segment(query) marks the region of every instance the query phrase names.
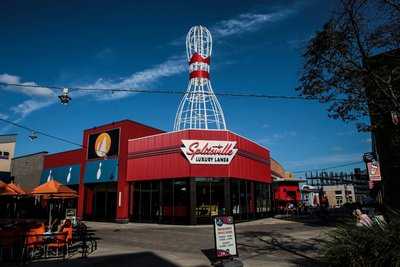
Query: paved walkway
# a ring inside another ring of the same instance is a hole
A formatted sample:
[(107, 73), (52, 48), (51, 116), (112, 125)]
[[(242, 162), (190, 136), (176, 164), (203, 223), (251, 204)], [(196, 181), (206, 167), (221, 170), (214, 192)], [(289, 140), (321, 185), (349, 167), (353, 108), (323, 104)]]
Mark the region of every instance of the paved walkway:
[[(208, 225), (192, 226), (179, 226), (135, 223), (123, 224), (92, 222), (87, 222), (88, 226), (95, 231), (98, 238), (98, 249), (87, 259), (70, 259), (64, 262), (57, 262), (57, 266), (117, 266), (191, 266), (202, 267), (211, 265), (210, 260), (214, 243), (212, 226)], [(236, 224), (238, 248), (241, 260), (245, 266), (321, 266), (317, 261), (318, 243), (329, 228), (271, 218)], [(33, 263), (32, 266), (53, 266), (54, 262)]]

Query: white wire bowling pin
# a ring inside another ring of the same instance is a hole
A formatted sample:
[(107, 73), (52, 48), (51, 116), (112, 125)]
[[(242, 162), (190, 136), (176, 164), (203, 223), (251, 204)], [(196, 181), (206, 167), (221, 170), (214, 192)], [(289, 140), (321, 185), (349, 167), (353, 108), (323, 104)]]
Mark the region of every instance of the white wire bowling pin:
[(212, 38), (208, 29), (202, 26), (194, 26), (189, 31), (186, 38), (186, 46), (190, 77), (189, 78), (189, 84), (186, 92), (181, 101), (176, 114), (174, 126), (174, 130), (191, 129), (226, 129), (225, 118), (221, 107), (212, 89), (209, 77), (210, 67), (210, 60), (212, 49)]

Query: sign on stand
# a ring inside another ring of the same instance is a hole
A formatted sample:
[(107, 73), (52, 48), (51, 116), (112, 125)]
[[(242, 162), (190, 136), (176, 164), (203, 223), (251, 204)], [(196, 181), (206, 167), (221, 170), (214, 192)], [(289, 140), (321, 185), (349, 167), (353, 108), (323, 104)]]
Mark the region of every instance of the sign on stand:
[(232, 216), (223, 216), (219, 217), (214, 217), (213, 224), (214, 222), (214, 232), (215, 244), (216, 258), (219, 259), (238, 257), (238, 253), (237, 249), (236, 238), (235, 227)]
[(66, 214), (65, 219), (69, 219), (72, 223), (74, 226), (76, 223), (76, 209), (66, 209)]

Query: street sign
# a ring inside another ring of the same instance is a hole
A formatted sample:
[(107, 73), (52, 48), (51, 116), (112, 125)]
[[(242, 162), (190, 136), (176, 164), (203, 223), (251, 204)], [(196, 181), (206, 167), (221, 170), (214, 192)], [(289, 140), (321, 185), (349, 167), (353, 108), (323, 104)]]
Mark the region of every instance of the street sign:
[(214, 217), (214, 236), (215, 244), (216, 258), (219, 259), (227, 258), (238, 257), (236, 238), (235, 227), (232, 216), (222, 216), (220, 217)]

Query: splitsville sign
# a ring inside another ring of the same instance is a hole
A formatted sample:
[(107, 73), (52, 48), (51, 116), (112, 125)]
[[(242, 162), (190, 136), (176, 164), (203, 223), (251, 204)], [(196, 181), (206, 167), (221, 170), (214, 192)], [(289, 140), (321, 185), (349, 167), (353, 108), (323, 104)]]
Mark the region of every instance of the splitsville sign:
[(183, 145), (184, 145), (181, 149), (184, 154), (188, 160), (192, 164), (218, 164), (225, 165), (229, 164), (238, 151), (235, 147), (236, 145), (236, 141), (226, 141), (204, 140), (182, 140)]

